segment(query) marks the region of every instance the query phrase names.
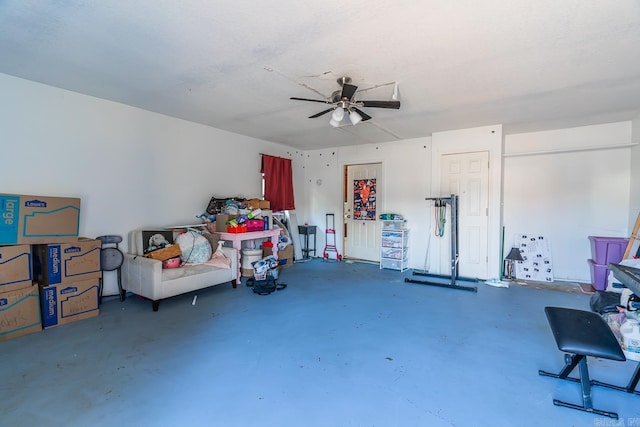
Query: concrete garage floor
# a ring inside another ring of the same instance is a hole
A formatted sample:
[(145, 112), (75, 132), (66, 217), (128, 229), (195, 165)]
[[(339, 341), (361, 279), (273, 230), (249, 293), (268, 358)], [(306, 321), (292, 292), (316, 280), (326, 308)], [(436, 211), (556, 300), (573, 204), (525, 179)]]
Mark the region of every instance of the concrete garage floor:
[[(447, 426), (567, 426), (640, 425), (640, 397), (598, 387), (593, 388), (594, 407), (620, 413), (619, 421), (552, 405), (552, 398), (581, 403), (579, 384), (538, 376), (538, 369), (558, 372), (564, 364), (562, 353), (557, 350), (543, 311), (547, 305), (589, 309), (589, 295), (523, 287), (495, 288), (479, 283), (477, 293), (407, 283), (403, 280), (412, 273), (383, 270), (372, 264), (328, 262), (317, 259), (281, 271), (281, 281), (289, 284), (285, 290), (266, 296), (255, 295), (243, 285), (235, 289), (226, 284), (161, 302), (159, 312), (153, 312), (149, 302), (130, 294), (124, 303), (113, 297), (105, 299), (98, 317), (0, 343), (0, 425), (13, 426), (222, 426), (226, 427)], [(626, 385), (637, 363), (589, 359), (591, 378)]]

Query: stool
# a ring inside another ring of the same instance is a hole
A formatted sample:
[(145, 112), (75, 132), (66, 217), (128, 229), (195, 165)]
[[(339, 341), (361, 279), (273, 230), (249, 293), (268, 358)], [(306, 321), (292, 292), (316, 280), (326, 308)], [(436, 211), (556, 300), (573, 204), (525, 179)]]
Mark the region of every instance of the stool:
[[(120, 300), (124, 302), (126, 293), (122, 286), (121, 269), (124, 259), (124, 254), (119, 250), (119, 245), (122, 241), (122, 237), (117, 235), (104, 235), (96, 238), (96, 239), (101, 241), (102, 245), (100, 254), (101, 258), (101, 267), (102, 271), (111, 271), (115, 270), (117, 275), (117, 283), (119, 292)], [(102, 302), (103, 292), (103, 288), (102, 277), (100, 280), (100, 303)]]
[[(587, 356), (619, 361), (626, 361), (625, 356), (615, 336), (605, 321), (596, 313), (580, 310), (556, 307), (545, 307), (546, 316), (559, 350), (569, 353), (565, 355), (565, 366), (558, 375), (540, 370), (539, 375), (579, 382), (581, 386), (583, 404), (579, 405), (565, 402), (555, 399), (553, 401), (554, 405), (566, 407), (618, 419), (617, 413), (595, 409), (592, 402), (591, 387), (592, 383), (589, 377), (587, 362)], [(567, 376), (579, 365), (580, 379), (571, 378)]]

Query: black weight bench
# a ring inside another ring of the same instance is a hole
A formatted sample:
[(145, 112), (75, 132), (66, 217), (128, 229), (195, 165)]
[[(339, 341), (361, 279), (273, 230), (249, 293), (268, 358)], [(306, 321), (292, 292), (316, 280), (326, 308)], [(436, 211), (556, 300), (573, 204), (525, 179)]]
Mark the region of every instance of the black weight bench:
[[(631, 382), (627, 388), (620, 387), (590, 380), (587, 362), (587, 356), (625, 362), (625, 356), (614, 334), (601, 316), (596, 313), (588, 311), (557, 307), (545, 307), (545, 312), (557, 345), (558, 349), (565, 352), (565, 366), (558, 375), (540, 370), (539, 375), (577, 382), (581, 383), (582, 399), (582, 406), (554, 399), (553, 404), (618, 419), (618, 413), (595, 409), (592, 402), (591, 385), (598, 385), (622, 391), (632, 392), (637, 384), (640, 373), (640, 368), (637, 368)], [(568, 375), (579, 365), (580, 379), (572, 378)]]

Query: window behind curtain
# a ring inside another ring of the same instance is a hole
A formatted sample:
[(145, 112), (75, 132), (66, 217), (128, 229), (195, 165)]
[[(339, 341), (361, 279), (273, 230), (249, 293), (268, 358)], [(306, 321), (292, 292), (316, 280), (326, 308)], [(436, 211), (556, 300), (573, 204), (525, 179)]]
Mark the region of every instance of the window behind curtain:
[(261, 171), (264, 177), (264, 198), (270, 202), (271, 209), (276, 212), (295, 209), (292, 173), (292, 163), (290, 159), (271, 156), (262, 154), (262, 166)]

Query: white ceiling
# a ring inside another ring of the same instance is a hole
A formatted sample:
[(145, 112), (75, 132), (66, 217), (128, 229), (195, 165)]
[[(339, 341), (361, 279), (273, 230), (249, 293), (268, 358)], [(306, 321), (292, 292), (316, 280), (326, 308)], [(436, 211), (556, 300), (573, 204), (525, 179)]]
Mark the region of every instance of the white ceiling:
[[(6, 0), (0, 3), (0, 72), (250, 136), (306, 149), (389, 141), (427, 136), (432, 132), (504, 123), (506, 134), (634, 119), (640, 112), (640, 0), (439, 0), (390, 1), (386, 0), (241, 0), (231, 1), (201, 0), (64, 0)], [(401, 110), (362, 108), (374, 119), (354, 126), (330, 127), (328, 114), (312, 120), (306, 117), (330, 107), (324, 104), (289, 100), (289, 96), (323, 99), (339, 88), (335, 79), (347, 75), (359, 89), (356, 100), (390, 100), (397, 81)]]

